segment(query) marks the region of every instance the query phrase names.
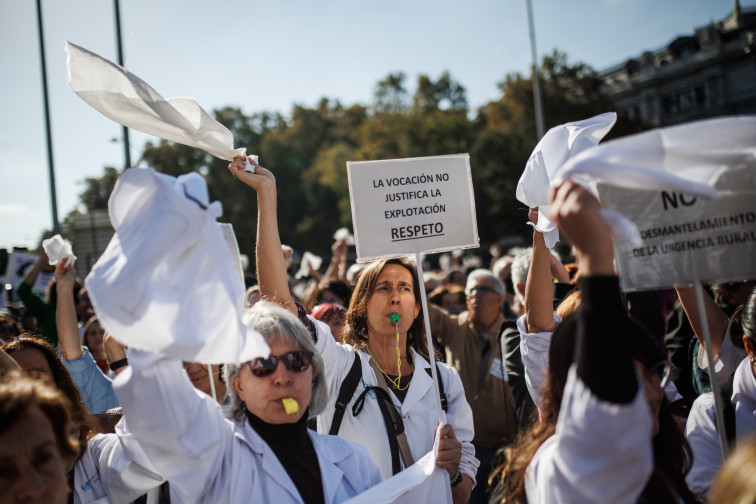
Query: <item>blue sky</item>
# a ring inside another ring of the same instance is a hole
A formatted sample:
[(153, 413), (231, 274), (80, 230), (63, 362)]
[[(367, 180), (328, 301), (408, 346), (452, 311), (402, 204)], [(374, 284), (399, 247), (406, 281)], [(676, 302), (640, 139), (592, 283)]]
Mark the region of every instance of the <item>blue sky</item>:
[[(376, 83), (390, 72), (405, 71), (412, 86), (420, 73), (436, 78), (446, 70), (465, 87), (472, 110), (500, 96), (497, 85), (508, 72), (529, 72), (530, 50), (525, 0), (332, 0), (328, 1), (284, 0), (271, 1), (243, 0), (120, 0), (125, 65), (165, 97), (188, 96), (198, 101), (207, 111), (227, 105), (240, 107), (246, 114), (269, 109), (287, 115), (294, 103), (313, 107), (323, 96), (339, 100), (344, 104), (370, 103)], [(43, 229), (52, 227), (35, 1), (0, 0), (0, 66), (3, 70), (0, 133), (0, 247), (34, 246)], [(123, 167), (123, 156), (119, 127), (80, 100), (66, 84), (65, 39), (115, 61), (116, 53), (113, 3), (103, 0), (42, 0), (47, 74), (59, 219), (76, 207), (84, 178), (100, 176), (105, 165)], [(733, 0), (533, 0), (539, 58), (557, 49), (566, 52), (572, 62), (582, 61), (600, 70), (618, 64), (647, 50), (655, 50), (677, 37), (730, 14)], [(132, 161), (137, 161), (145, 141), (155, 138), (131, 131)], [(756, 7), (756, 0), (741, 0), (741, 7)]]

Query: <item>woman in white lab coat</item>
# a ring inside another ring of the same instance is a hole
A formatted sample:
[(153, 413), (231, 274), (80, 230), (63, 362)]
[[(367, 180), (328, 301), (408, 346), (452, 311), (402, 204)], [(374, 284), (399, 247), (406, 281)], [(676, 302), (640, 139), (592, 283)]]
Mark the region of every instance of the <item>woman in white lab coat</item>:
[(381, 481), (379, 472), (363, 447), (332, 436), (322, 436), (306, 428), (307, 417), (318, 413), (325, 403), (323, 365), (311, 342), (309, 334), (295, 316), (272, 303), (260, 302), (246, 312), (245, 323), (262, 334), (272, 351), (268, 359), (258, 358), (240, 366), (226, 365), (224, 370), (230, 396), (226, 419), (219, 405), (211, 398), (194, 389), (179, 360), (168, 356), (132, 350), (130, 367), (115, 380), (115, 387), (130, 432), (155, 468), (170, 483), (172, 498), (185, 502), (215, 502), (338, 503), (355, 495)]
[[(290, 294), (281, 247), (276, 214), (277, 192), (273, 174), (250, 159), (256, 170), (255, 175), (244, 171), (244, 158), (236, 157), (229, 168), (234, 175), (257, 191), (258, 209), (257, 269), (262, 297), (273, 300), (299, 316), (310, 329), (326, 364), (326, 373), (330, 388), (329, 406), (318, 420), (318, 432), (329, 432), (340, 387), (356, 359), (360, 359), (361, 378), (348, 403), (338, 435), (366, 446), (385, 479), (410, 464), (391, 447), (386, 424), (381, 408), (394, 408), (401, 417), (408, 449), (413, 460), (418, 460), (432, 449), (437, 421), (435, 394), (425, 339), (417, 274), (413, 264), (403, 258), (373, 262), (361, 272), (347, 315), (347, 325), (353, 328), (358, 318), (360, 341), (348, 338), (354, 346), (337, 344), (326, 325), (305, 315), (303, 308), (296, 306)], [(440, 363), (437, 367), (447, 400), (446, 425), (442, 426), (437, 463), (449, 473), (452, 497), (455, 503), (467, 503), (479, 464), (471, 442), (474, 432), (471, 409), (466, 400), (461, 380), (455, 369)], [(379, 403), (377, 379), (382, 373), (392, 393), (387, 395), (392, 404)], [(370, 361), (376, 363), (377, 371), (372, 368)]]
[(569, 316), (556, 328), (550, 345), (546, 382), (542, 390), (541, 421), (521, 436), (517, 443), (505, 452), (506, 460), (491, 477), (495, 487), (491, 502), (508, 503), (579, 502), (583, 503), (698, 502), (683, 480), (692, 460), (690, 449), (664, 401), (663, 384), (667, 367), (664, 357), (642, 326), (630, 319), (622, 303), (618, 281), (614, 269), (611, 236), (598, 213), (599, 203), (586, 189), (567, 181), (553, 194), (552, 213), (562, 232), (576, 248), (581, 266), (582, 303), (577, 313)]

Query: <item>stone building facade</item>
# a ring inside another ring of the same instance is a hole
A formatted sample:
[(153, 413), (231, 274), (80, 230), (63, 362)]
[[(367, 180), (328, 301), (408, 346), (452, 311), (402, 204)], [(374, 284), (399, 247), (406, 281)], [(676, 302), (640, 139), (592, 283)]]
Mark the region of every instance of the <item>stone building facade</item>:
[(734, 0), (733, 12), (724, 20), (696, 29), (693, 35), (679, 36), (665, 47), (644, 53), (621, 64), (600, 72), (603, 90), (613, 98), (619, 112), (629, 118), (641, 120), (652, 126), (662, 126), (717, 116), (756, 113), (756, 9), (741, 9), (738, 0)]

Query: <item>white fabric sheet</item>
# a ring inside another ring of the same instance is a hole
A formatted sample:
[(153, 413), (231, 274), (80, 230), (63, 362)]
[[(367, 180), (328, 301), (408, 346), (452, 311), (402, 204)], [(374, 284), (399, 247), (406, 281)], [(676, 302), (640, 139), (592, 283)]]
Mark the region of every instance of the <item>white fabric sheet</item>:
[(348, 500), (345, 504), (416, 504), (420, 502), (425, 502), (437, 504), (451, 504), (452, 500), (450, 482), (448, 472), (438, 467), (436, 463), (440, 436), (440, 426), (436, 433), (432, 450), (411, 466), (379, 484)]
[(538, 223), (534, 228), (543, 233), (547, 247), (552, 248), (559, 239), (558, 229), (551, 219), (550, 209), (549, 191), (556, 172), (566, 161), (577, 154), (595, 146), (608, 132), (616, 122), (617, 116), (615, 112), (608, 112), (582, 121), (572, 122), (551, 128), (537, 144), (527, 163), (516, 189), (516, 198), (530, 208), (539, 207)]
[(190, 98), (179, 98), (165, 99), (144, 81), (127, 70), (104, 58), (72, 43), (66, 42), (69, 87), (87, 103), (112, 120), (124, 126), (167, 140), (202, 149), (220, 159), (231, 160), (237, 155), (246, 156), (246, 148), (234, 149), (232, 133), (201, 108), (197, 102)]
[(48, 261), (50, 265), (57, 265), (62, 259), (67, 258), (69, 259), (67, 266), (74, 266), (76, 258), (72, 251), (72, 246), (70, 242), (62, 238), (58, 233), (57, 235), (43, 241), (42, 244), (44, 250), (48, 257)]
[(716, 194), (713, 184), (727, 166), (734, 166), (753, 159), (756, 154), (756, 116), (742, 116), (703, 120), (670, 127), (656, 129), (610, 141), (583, 152), (565, 162), (556, 172), (552, 182), (556, 185), (567, 179), (588, 182), (598, 180), (624, 188), (671, 190), (711, 198)]
[(85, 280), (93, 304), (102, 325), (120, 341), (130, 347), (161, 352), (186, 361), (208, 363), (245, 362), (270, 352), (261, 335), (241, 323), (245, 292), (216, 219), (222, 212), (219, 202), (210, 203), (205, 181), (198, 173), (192, 173), (176, 178), (140, 168), (131, 168), (119, 177), (109, 202), (109, 215), (116, 234)]

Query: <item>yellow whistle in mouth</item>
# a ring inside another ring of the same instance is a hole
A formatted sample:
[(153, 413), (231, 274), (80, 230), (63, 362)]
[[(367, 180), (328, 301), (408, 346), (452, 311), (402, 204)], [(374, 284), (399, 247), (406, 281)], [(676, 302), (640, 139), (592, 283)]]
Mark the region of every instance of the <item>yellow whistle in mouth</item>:
[(286, 414), (290, 415), (299, 412), (299, 407), (297, 401), (291, 397), (287, 397), (282, 399), (281, 400), (286, 413)]

